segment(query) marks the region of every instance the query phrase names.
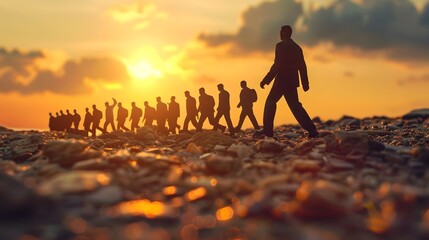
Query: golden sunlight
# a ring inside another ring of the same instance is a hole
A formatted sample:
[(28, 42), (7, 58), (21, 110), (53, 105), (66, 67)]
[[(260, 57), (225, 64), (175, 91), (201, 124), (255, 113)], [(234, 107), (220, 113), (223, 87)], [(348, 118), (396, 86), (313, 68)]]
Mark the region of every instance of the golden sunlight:
[(128, 70), (129, 68), (130, 73), (135, 79), (142, 80), (152, 77), (160, 77), (162, 76), (162, 72), (158, 69), (153, 66), (153, 64), (147, 61), (142, 60), (136, 63), (128, 65)]

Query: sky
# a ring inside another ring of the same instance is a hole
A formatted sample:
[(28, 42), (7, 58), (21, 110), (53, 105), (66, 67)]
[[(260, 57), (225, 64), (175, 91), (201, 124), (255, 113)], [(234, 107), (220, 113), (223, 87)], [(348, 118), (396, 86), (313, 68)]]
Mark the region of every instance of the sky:
[[(83, 117), (85, 108), (95, 104), (104, 110), (104, 102), (115, 98), (130, 110), (132, 100), (141, 108), (146, 100), (155, 107), (157, 95), (167, 104), (173, 95), (181, 105), (181, 117), (178, 123), (183, 123), (185, 112), (185, 98), (183, 92), (189, 90), (194, 97), (198, 98), (198, 89), (202, 87), (217, 100), (218, 92), (216, 85), (222, 82), (231, 96), (232, 120), (236, 125), (240, 111), (236, 106), (239, 100), (240, 80), (246, 80), (251, 88), (257, 89), (258, 99), (254, 109), (258, 121), (262, 125), (263, 105), (271, 87), (260, 89), (259, 84), (273, 63), (275, 45), (279, 40), (279, 30), (282, 25), (291, 25), (294, 30), (292, 37), (303, 49), (309, 75), (310, 89), (307, 93), (299, 89), (300, 100), (311, 117), (319, 116), (322, 120), (337, 119), (344, 115), (359, 117), (383, 116), (398, 117), (413, 109), (429, 107), (429, 18), (429, 0), (208, 0), (204, 1), (184, 0), (179, 1), (163, 0), (64, 0), (60, 1), (44, 0), (33, 1), (15, 0), (0, 0), (0, 125), (15, 128), (47, 129), (48, 113), (76, 109)], [(275, 122), (276, 125), (296, 122), (284, 100), (279, 100)], [(243, 127), (252, 127), (247, 119)]]

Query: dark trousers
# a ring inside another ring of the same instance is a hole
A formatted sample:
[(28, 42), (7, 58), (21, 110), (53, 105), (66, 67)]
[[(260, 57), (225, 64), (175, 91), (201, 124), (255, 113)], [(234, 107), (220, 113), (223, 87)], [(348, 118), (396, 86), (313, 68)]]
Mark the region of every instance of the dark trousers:
[(187, 115), (184, 121), (183, 129), (184, 131), (188, 131), (188, 126), (190, 121), (195, 128), (196, 129), (198, 129), (198, 123), (196, 119), (197, 115), (191, 116)]
[(283, 95), (288, 105), (294, 116), (300, 125), (306, 130), (310, 132), (316, 131), (316, 127), (303, 107), (298, 98), (297, 88), (294, 88), (286, 90), (282, 90), (278, 88), (273, 87), (270, 92), (268, 96), (265, 104), (263, 121), (264, 125), (264, 134), (268, 136), (273, 136), (273, 130), (274, 118), (276, 111), (276, 104)]
[(246, 117), (250, 117), (249, 118), (255, 129), (259, 129), (260, 127), (258, 123), (254, 114), (253, 109), (252, 107), (243, 107), (240, 116), (239, 122), (236, 128), (239, 131), (241, 129), (242, 125), (243, 124)]
[(122, 129), (126, 131), (130, 131), (129, 130), (126, 126), (125, 128), (125, 123), (126, 119), (118, 119), (118, 123), (117, 128), (118, 130)]
[(135, 132), (134, 131), (134, 130), (139, 128), (139, 124), (138, 126), (140, 118), (134, 118), (136, 119), (131, 119), (131, 131)]
[(96, 131), (97, 129), (103, 132), (104, 132), (104, 129), (103, 129), (99, 126), (100, 122), (98, 121), (94, 121), (92, 124), (92, 136), (95, 137), (96, 135)]
[(106, 120), (104, 124), (104, 132), (107, 132), (107, 129), (108, 125), (111, 125), (113, 131), (114, 131), (116, 130), (113, 119), (108, 119), (110, 120)]
[(168, 118), (169, 133), (170, 132), (174, 134), (176, 134), (176, 128), (179, 128), (179, 125), (177, 123), (178, 118), (176, 117), (172, 117)]
[(220, 118), (224, 117), (227, 124), (228, 128), (230, 132), (233, 132), (234, 128), (230, 117), (230, 110), (218, 110), (218, 111), (215, 117), (214, 122), (214, 130), (216, 130), (219, 128), (223, 129), (226, 127), (220, 124), (219, 123)]
[(214, 113), (215, 112), (201, 112), (201, 115), (199, 120), (198, 125), (197, 131), (202, 131), (202, 128), (205, 120), (208, 119), (210, 124), (213, 126), (215, 126)]
[(160, 133), (168, 134), (168, 131), (165, 125), (166, 125), (166, 120), (168, 119), (164, 118), (158, 118), (157, 121), (157, 128)]

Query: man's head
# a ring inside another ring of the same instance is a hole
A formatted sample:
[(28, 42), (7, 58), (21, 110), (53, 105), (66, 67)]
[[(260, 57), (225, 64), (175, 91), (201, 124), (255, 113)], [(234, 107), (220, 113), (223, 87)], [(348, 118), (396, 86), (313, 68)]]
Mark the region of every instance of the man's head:
[(109, 103), (107, 102), (105, 102), (105, 106), (108, 107), (109, 105)]
[(118, 104), (118, 107), (122, 107), (122, 103), (120, 101)]
[(70, 114), (70, 112), (68, 108), (66, 111), (67, 114)]
[(205, 89), (203, 87), (199, 89), (200, 96), (201, 95), (205, 94)]
[(63, 110), (60, 110), (61, 115), (65, 115), (64, 114)]
[(175, 102), (175, 96), (171, 96), (171, 100), (170, 98), (171, 102)]
[(224, 89), (224, 85), (222, 84), (218, 84), (217, 87), (219, 91), (225, 90)]
[(52, 113), (50, 111), (49, 116), (53, 117), (52, 116)]
[(243, 88), (247, 87), (247, 82), (244, 80), (240, 82), (240, 86)]
[(288, 39), (290, 39), (292, 34), (292, 29), (290, 25), (285, 25), (281, 27), (280, 36), (281, 40)]
[(95, 104), (93, 104), (92, 107), (94, 110), (97, 109)]
[(189, 97), (190, 96), (190, 92), (189, 91), (185, 91), (184, 93), (186, 97)]
[(56, 114), (57, 118), (59, 115), (59, 113), (57, 111)]
[(89, 110), (88, 106), (87, 108), (86, 106), (85, 111), (88, 112)]
[(159, 104), (161, 101), (161, 97), (157, 97), (156, 100)]
[(150, 106), (148, 105), (148, 101), (145, 101), (144, 104), (145, 108), (146, 107)]
[(76, 115), (77, 111), (75, 108), (73, 111)]
[(136, 106), (135, 102), (133, 102), (131, 103), (132, 107), (135, 107)]

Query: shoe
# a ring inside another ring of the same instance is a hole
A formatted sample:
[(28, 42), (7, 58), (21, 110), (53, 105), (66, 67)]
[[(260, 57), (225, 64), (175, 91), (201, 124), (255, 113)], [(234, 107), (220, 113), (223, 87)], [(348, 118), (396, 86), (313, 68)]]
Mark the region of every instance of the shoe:
[(315, 138), (319, 136), (319, 134), (317, 130), (313, 131), (312, 131), (308, 133), (308, 138)]
[(221, 125), (220, 127), (219, 125), (219, 127), (223, 134), (225, 132), (226, 128), (226, 127)]

